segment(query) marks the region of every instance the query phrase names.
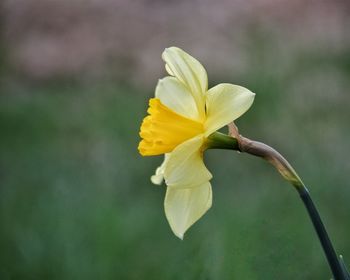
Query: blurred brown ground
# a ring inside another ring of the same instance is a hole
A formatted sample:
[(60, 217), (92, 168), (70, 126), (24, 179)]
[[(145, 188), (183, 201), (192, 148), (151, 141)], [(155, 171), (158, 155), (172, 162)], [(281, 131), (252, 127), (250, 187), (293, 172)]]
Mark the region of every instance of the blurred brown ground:
[[(253, 45), (268, 41), (270, 51), (262, 54), (270, 56), (263, 58), (283, 68), (288, 67), (298, 52), (317, 48), (336, 53), (349, 48), (350, 42), (350, 1), (291, 1), (285, 0), (223, 1), (185, 1), (137, 0), (133, 1), (111, 0), (74, 1), (64, 0), (51, 1), (43, 0), (5, 0), (3, 4), (4, 26), (4, 42), (8, 52), (8, 62), (13, 72), (35, 80), (48, 80), (59, 77), (65, 78), (126, 80), (137, 85), (154, 85), (154, 77), (159, 77), (163, 70), (159, 66), (159, 55), (165, 47), (175, 45), (183, 48), (197, 57), (206, 65), (210, 65), (210, 71), (221, 77), (244, 72), (249, 68), (258, 66), (250, 55)], [(259, 34), (260, 39), (252, 38), (252, 34)]]

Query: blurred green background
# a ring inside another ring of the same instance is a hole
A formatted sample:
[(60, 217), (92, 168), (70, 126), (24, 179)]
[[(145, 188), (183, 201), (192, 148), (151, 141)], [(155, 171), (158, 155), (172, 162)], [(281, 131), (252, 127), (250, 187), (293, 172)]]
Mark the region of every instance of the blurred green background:
[(167, 223), (163, 209), (165, 187), (152, 186), (149, 178), (161, 161), (162, 157), (142, 158), (137, 152), (139, 124), (146, 113), (148, 99), (152, 97), (157, 80), (165, 75), (164, 66), (160, 56), (164, 48), (173, 45), (179, 46), (200, 60), (208, 71), (210, 87), (223, 81), (242, 85), (257, 93), (252, 107), (237, 123), (243, 135), (272, 145), (288, 158), (308, 186), (336, 248), (350, 263), (350, 186), (349, 182), (350, 104), (350, 5), (345, 1), (186, 1), (168, 2), (159, 0), (113, 1), (82, 1), (6, 0), (1, 3), (0, 80), (0, 279), (301, 279), (330, 279), (331, 274), (311, 224), (295, 191), (266, 162), (237, 152), (211, 150), (206, 153), (206, 163), (214, 177), (212, 181), (214, 195), (213, 208), (187, 232), (182, 242), (173, 235)]

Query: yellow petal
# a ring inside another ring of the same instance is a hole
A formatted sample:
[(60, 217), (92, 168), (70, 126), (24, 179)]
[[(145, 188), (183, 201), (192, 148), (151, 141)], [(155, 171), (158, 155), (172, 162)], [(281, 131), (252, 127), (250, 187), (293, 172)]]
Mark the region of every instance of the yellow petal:
[(168, 76), (158, 81), (155, 93), (155, 97), (159, 99), (163, 104), (171, 109), (177, 113), (191, 119), (198, 120), (200, 119), (195, 101), (193, 97), (186, 86), (177, 79), (173, 77)]
[(169, 154), (165, 154), (163, 162), (156, 170), (155, 174), (151, 176), (151, 182), (156, 185), (161, 185), (163, 181), (164, 177), (164, 170), (168, 160), (169, 156)]
[(204, 142), (204, 138), (202, 134), (188, 140), (175, 148), (169, 156), (164, 172), (165, 181), (168, 187), (173, 188), (190, 188), (198, 185), (208, 181), (212, 178), (211, 174), (204, 164), (203, 159), (203, 155), (202, 146)]
[(190, 226), (191, 226), (206, 213), (207, 210), (209, 210), (212, 204), (212, 193), (211, 186), (209, 182), (204, 183), (191, 189), (179, 189), (167, 188), (167, 190), (164, 204), (166, 216), (171, 228), (175, 235), (181, 239), (183, 239), (184, 234)]
[(206, 71), (199, 61), (194, 58), (182, 50), (176, 47), (172, 47), (165, 49), (162, 55), (163, 60), (166, 62), (166, 69), (169, 74), (176, 77), (180, 81), (186, 85), (193, 96), (197, 105), (198, 111), (201, 116), (204, 117), (205, 111), (205, 94), (207, 90), (208, 82), (207, 75)]
[(205, 128), (205, 135), (207, 136), (238, 118), (249, 109), (253, 102), (255, 94), (243, 87), (237, 85), (229, 84), (220, 84), (210, 89), (207, 93), (206, 106), (207, 114), (207, 118), (204, 126)]

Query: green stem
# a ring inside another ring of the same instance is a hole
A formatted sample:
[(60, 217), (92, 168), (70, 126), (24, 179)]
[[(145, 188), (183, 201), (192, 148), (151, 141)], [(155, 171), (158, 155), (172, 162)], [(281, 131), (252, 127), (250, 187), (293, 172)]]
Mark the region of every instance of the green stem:
[[(306, 208), (310, 218), (313, 224), (323, 249), (327, 259), (335, 280), (345, 280), (349, 279), (344, 269), (342, 269), (341, 265), (325, 228), (316, 207), (315, 206), (307, 189), (302, 181), (290, 164), (283, 156), (274, 149), (263, 143), (253, 141), (238, 134), (238, 131), (233, 124), (230, 128), (230, 134), (238, 140), (238, 149), (239, 151), (248, 153), (252, 155), (260, 157), (266, 160), (274, 166), (284, 178), (294, 186), (298, 192)], [(235, 150), (237, 147), (232, 146)]]
[(313, 202), (309, 193), (309, 192), (305, 186), (298, 189), (299, 194), (306, 208), (311, 219), (320, 241), (335, 279), (336, 280), (346, 280), (346, 279), (339, 261), (329, 237), (322, 221), (316, 207)]
[(227, 135), (219, 132), (212, 133), (206, 140), (204, 148), (205, 149), (233, 149), (238, 150), (238, 141), (237, 139)]

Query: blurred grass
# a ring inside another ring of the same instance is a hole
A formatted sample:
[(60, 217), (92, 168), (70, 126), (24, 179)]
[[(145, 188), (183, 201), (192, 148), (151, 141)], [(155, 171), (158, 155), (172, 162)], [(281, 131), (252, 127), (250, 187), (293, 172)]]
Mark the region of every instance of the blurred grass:
[[(186, 235), (184, 241), (178, 240), (172, 233), (166, 221), (163, 210), (165, 188), (152, 186), (148, 179), (162, 158), (141, 158), (137, 152), (139, 125), (146, 111), (148, 97), (152, 96), (152, 91), (145, 92), (138, 88), (113, 83), (78, 85), (71, 83), (58, 82), (53, 84), (41, 85), (10, 83), (4, 86), (0, 99), (1, 156), (0, 221), (0, 279), (261, 279), (330, 279), (330, 273), (313, 229), (294, 190), (266, 163), (248, 156), (226, 151), (210, 151), (206, 154), (207, 164), (213, 175), (214, 202), (212, 208)], [(257, 96), (254, 106), (238, 123), (242, 133), (251, 138), (264, 141), (280, 150), (295, 166), (310, 189), (336, 247), (349, 263), (350, 257), (349, 184), (347, 178), (349, 170), (349, 95), (345, 90), (349, 84), (348, 57), (345, 53), (343, 59), (332, 57), (319, 61), (317, 56), (300, 58), (292, 68), (278, 76), (261, 56), (255, 57), (260, 68), (252, 67), (247, 75), (235, 79), (255, 92)], [(332, 73), (323, 76), (318, 73)]]

